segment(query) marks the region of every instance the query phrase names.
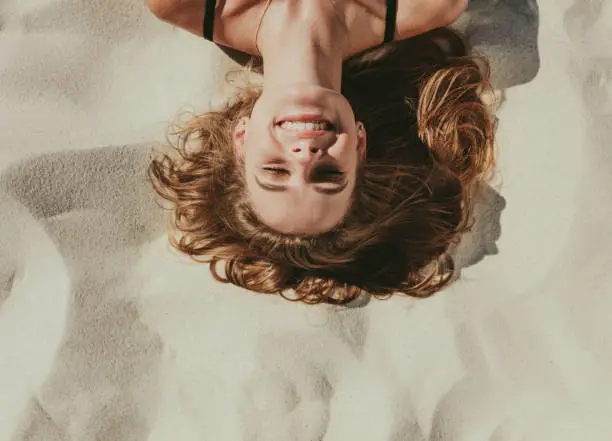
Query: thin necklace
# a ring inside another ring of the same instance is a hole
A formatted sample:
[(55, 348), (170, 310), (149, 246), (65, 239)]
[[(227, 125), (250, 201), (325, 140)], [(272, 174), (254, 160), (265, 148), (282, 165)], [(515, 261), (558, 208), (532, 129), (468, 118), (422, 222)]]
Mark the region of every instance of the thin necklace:
[(262, 55), (258, 46), (258, 37), (261, 27), (263, 19), (272, 1), (273, 0), (267, 0), (267, 1), (264, 8), (259, 20), (255, 35), (255, 39), (254, 44), (256, 49), (259, 56), (262, 57)]

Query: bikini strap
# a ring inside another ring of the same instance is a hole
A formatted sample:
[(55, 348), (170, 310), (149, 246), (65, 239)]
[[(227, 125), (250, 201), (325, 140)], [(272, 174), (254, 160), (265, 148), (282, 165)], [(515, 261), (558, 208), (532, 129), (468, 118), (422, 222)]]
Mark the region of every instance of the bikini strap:
[(397, 8), (397, 0), (387, 0), (386, 20), (384, 40), (383, 42), (386, 43), (393, 41), (395, 33), (396, 22)]
[(213, 41), (214, 24), (216, 0), (204, 0), (205, 6), (203, 24), (203, 36), (206, 40)]

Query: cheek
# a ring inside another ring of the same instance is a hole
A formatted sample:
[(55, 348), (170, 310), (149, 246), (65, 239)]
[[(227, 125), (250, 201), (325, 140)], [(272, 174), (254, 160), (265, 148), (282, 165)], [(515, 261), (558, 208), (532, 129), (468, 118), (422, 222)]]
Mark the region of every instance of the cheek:
[(243, 174), (242, 176), (245, 194), (251, 203), (253, 199), (254, 193), (256, 193), (258, 188), (254, 180), (255, 173), (253, 172), (255, 171), (252, 165), (250, 167), (245, 164), (243, 170)]
[(242, 167), (244, 178), (247, 184), (251, 181), (254, 175), (256, 168), (256, 156), (253, 151), (246, 151), (242, 158), (242, 163), (240, 166)]
[(360, 152), (358, 150), (358, 141), (356, 137), (348, 134), (345, 134), (339, 144), (336, 155), (337, 159), (341, 161), (347, 167), (352, 166), (358, 162), (358, 157), (360, 156)]
[(342, 121), (343, 127), (348, 133), (354, 131), (356, 125), (356, 121), (354, 112), (350, 104), (348, 101), (344, 101), (343, 105), (341, 105), (340, 113), (341, 111), (340, 117)]

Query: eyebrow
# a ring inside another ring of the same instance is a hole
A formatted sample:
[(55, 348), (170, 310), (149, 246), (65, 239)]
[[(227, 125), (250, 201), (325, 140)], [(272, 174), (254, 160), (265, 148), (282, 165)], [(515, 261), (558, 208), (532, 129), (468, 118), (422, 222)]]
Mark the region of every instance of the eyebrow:
[[(278, 192), (282, 192), (286, 191), (288, 187), (286, 185), (278, 184), (274, 184), (264, 183), (260, 181), (257, 175), (255, 175), (255, 180), (258, 185), (263, 189), (267, 191)], [(337, 194), (341, 192), (346, 188), (348, 184), (348, 180), (346, 178), (341, 185), (337, 187), (331, 188), (325, 188), (315, 187), (315, 190), (319, 193), (331, 195)]]

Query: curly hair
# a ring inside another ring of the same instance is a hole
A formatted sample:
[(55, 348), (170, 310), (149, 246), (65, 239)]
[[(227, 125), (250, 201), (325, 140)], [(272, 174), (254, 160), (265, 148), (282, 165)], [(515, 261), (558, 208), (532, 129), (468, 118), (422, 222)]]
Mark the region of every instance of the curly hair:
[(471, 186), (491, 172), (494, 163), (493, 122), (487, 107), (481, 100), (481, 93), (489, 87), (487, 62), (468, 55), (462, 40), (450, 30), (438, 29), (414, 38), (371, 49), (346, 61), (343, 67), (342, 92), (354, 109), (356, 118), (368, 127), (368, 158), (361, 164), (353, 203), (341, 225), (325, 233), (309, 236), (280, 234), (259, 221), (250, 207), (241, 165), (233, 150), (232, 132), (239, 119), (250, 114), (261, 92), (259, 86), (243, 87), (221, 109), (196, 116), (176, 129), (173, 149), (152, 160), (148, 172), (156, 192), (173, 205), (173, 224), (168, 239), (174, 247), (198, 261), (208, 263), (214, 278), (260, 293), (278, 294), (292, 301), (339, 303), (347, 302), (366, 292), (378, 298), (386, 298), (397, 292), (416, 297), (426, 297), (441, 289), (451, 280), (454, 269), (448, 250), (471, 225)]

